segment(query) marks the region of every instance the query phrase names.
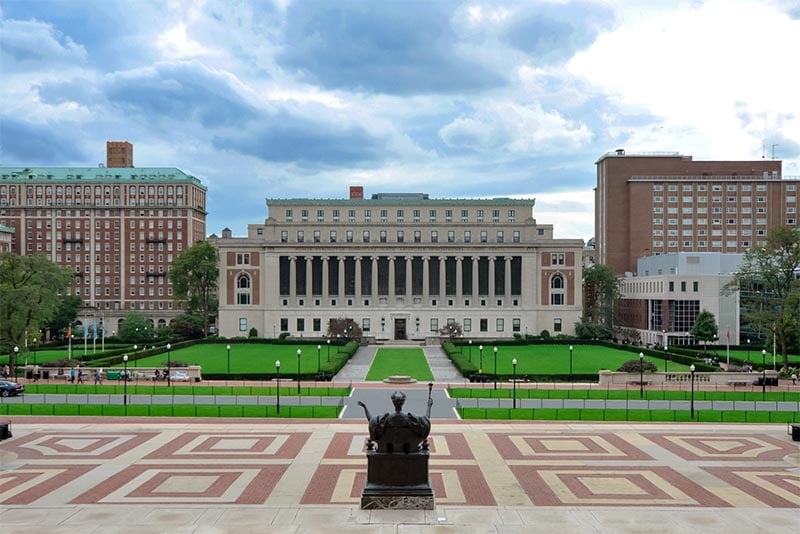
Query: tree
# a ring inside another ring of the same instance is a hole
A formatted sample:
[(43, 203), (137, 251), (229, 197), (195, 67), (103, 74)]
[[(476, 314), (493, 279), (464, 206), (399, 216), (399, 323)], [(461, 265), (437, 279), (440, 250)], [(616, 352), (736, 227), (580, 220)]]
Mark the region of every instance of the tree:
[(81, 297), (76, 295), (59, 296), (59, 301), (57, 310), (52, 319), (43, 326), (50, 331), (51, 336), (66, 334), (68, 327), (76, 320), (78, 313), (83, 301)]
[(130, 312), (121, 323), (119, 327), (119, 331), (117, 335), (118, 339), (124, 343), (134, 344), (140, 344), (151, 343), (155, 333), (152, 323), (142, 315), (136, 312)]
[(746, 254), (738, 272), (734, 275), (734, 279), (727, 287), (728, 291), (739, 290), (743, 321), (767, 338), (774, 333), (783, 358), (783, 370), (789, 370), (788, 352), (789, 344), (800, 332), (800, 280), (797, 275), (800, 270), (800, 230), (788, 227), (777, 227), (770, 232), (765, 243), (761, 243), (751, 248)]
[(449, 323), (440, 329), (439, 330), (439, 334), (443, 336), (447, 336), (450, 342), (457, 340), (463, 335), (463, 330), (461, 325), (457, 322), (454, 321)]
[(203, 337), (204, 327), (202, 320), (196, 315), (186, 314), (182, 314), (172, 320), (169, 327), (171, 331), (175, 336), (187, 339), (195, 339)]
[(362, 330), (356, 322), (351, 318), (336, 318), (330, 320), (328, 330), (328, 337), (335, 339), (341, 339), (345, 341), (354, 340), (360, 343), (363, 335)]
[(707, 344), (709, 341), (713, 341), (717, 338), (718, 332), (718, 327), (716, 323), (714, 315), (710, 312), (702, 309), (696, 318), (693, 326), (690, 331), (692, 337)]
[(189, 312), (199, 316), (203, 322), (203, 332), (207, 337), (209, 330), (209, 317), (211, 313), (215, 313), (217, 304), (216, 294), (218, 274), (217, 261), (217, 253), (213, 246), (205, 241), (201, 241), (187, 249), (176, 258), (171, 267), (169, 276), (172, 283), (176, 300), (180, 302), (187, 302)]
[(609, 339), (612, 335), (612, 330), (607, 326), (605, 324), (589, 321), (584, 317), (582, 317), (579, 322), (575, 322), (575, 329), (576, 337), (583, 339)]
[(585, 321), (602, 324), (610, 329), (613, 327), (615, 303), (620, 298), (620, 282), (613, 270), (605, 265), (596, 264), (583, 270), (584, 298), (585, 307), (584, 311)]
[[(0, 257), (0, 339), (10, 346), (19, 346), (24, 339), (26, 330), (35, 331), (52, 319), (58, 311), (60, 300), (59, 295), (68, 288), (71, 277), (70, 271), (53, 263), (44, 255), (21, 256), (11, 253), (2, 253)], [(15, 354), (11, 350), (9, 362), (10, 368), (15, 369)]]

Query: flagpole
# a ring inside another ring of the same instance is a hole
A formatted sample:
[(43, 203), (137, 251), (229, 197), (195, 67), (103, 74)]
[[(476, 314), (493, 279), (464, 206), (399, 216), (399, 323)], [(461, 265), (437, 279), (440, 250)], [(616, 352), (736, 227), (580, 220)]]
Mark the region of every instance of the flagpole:
[(105, 321), (104, 314), (101, 319), (101, 351), (105, 353), (104, 343), (105, 345), (105, 332), (106, 330), (105, 325)]
[(68, 339), (68, 360), (71, 360), (72, 352), (72, 341), (71, 322), (68, 327), (67, 337)]
[(730, 367), (730, 331), (728, 328), (727, 337), (726, 351), (727, 353), (727, 367)]
[(88, 318), (85, 314), (83, 327), (84, 335), (84, 356), (87, 356), (88, 352)]

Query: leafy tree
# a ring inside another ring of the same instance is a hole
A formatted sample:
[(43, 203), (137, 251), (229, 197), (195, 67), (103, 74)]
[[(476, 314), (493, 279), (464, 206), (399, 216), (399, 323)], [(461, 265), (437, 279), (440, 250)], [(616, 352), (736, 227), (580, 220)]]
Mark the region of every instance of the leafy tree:
[(61, 334), (65, 335), (70, 324), (74, 322), (78, 316), (78, 312), (83, 302), (81, 297), (76, 295), (65, 295), (59, 297), (59, 302), (57, 310), (52, 319), (43, 326), (50, 330), (51, 335)]
[(602, 324), (611, 329), (613, 325), (615, 304), (620, 296), (620, 282), (613, 270), (605, 265), (596, 264), (583, 270), (584, 300), (584, 316), (589, 322)]
[(707, 344), (709, 341), (713, 341), (717, 336), (718, 332), (718, 328), (713, 314), (706, 310), (701, 310), (695, 320), (694, 326), (691, 328), (690, 333), (692, 337)]
[(459, 323), (454, 321), (449, 323), (443, 327), (439, 330), (439, 334), (443, 336), (447, 336), (450, 341), (454, 341), (460, 338), (463, 334), (463, 328)]
[(351, 318), (336, 318), (330, 320), (328, 330), (328, 336), (335, 339), (337, 338), (345, 341), (354, 340), (360, 343), (362, 339), (363, 333), (359, 325)]
[(209, 317), (212, 313), (216, 313), (217, 303), (216, 293), (218, 276), (217, 259), (217, 253), (213, 246), (206, 241), (202, 241), (188, 248), (175, 259), (170, 270), (169, 276), (172, 283), (176, 300), (187, 303), (189, 312), (200, 317), (203, 322), (203, 334), (208, 336), (209, 326)]
[[(52, 319), (58, 311), (60, 300), (58, 295), (68, 288), (71, 277), (69, 270), (52, 263), (45, 255), (39, 254), (28, 256), (21, 256), (11, 253), (2, 253), (0, 257), (0, 339), (10, 346), (21, 345), (27, 331), (35, 331)], [(14, 351), (10, 351), (9, 364), (13, 371), (16, 365)]]
[(119, 331), (117, 334), (118, 339), (124, 343), (139, 344), (151, 343), (155, 334), (153, 326), (149, 319), (136, 312), (130, 312), (119, 326)]
[(195, 339), (203, 337), (204, 329), (203, 331), (204, 325), (201, 318), (196, 315), (188, 314), (181, 314), (172, 320), (169, 328), (174, 335), (185, 339)]
[(612, 333), (611, 329), (604, 324), (590, 321), (586, 318), (582, 317), (579, 322), (575, 322), (575, 327), (576, 337), (583, 339), (608, 339), (611, 337)]
[(797, 276), (800, 266), (800, 230), (788, 227), (777, 227), (771, 231), (765, 243), (754, 246), (745, 255), (743, 262), (731, 283), (727, 286), (727, 290), (739, 290), (743, 320), (768, 339), (773, 332), (783, 358), (783, 370), (787, 371), (789, 367), (788, 353), (789, 345), (798, 335), (800, 328), (800, 281)]

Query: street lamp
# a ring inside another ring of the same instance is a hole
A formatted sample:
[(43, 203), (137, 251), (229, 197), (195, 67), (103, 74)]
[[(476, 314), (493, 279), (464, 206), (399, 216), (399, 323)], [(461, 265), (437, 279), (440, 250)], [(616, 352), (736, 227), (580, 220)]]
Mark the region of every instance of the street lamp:
[(497, 359), (498, 347), (495, 346), (493, 350), (494, 354), (494, 389), (497, 389)]
[(302, 353), (301, 349), (297, 349), (297, 391), (299, 396), (301, 391), (300, 386), (300, 373), (301, 353)]
[(469, 359), (470, 363), (472, 362), (471, 357), (472, 340), (470, 338), (469, 343)]
[(124, 393), (123, 397), (124, 401), (124, 406), (127, 406), (127, 370), (128, 354), (123, 355), (124, 371), (123, 375), (124, 377), (123, 387)]
[(667, 369), (668, 363), (668, 347), (666, 344), (664, 347), (665, 355), (664, 359), (665, 365), (665, 373), (669, 370)]
[(321, 345), (318, 344), (317, 346), (318, 356), (318, 367), (317, 372), (319, 375), (321, 368), (321, 360), (320, 355), (321, 349)]
[[(138, 348), (137, 344), (134, 344), (133, 347), (134, 365), (137, 366), (135, 357), (136, 353), (136, 352), (138, 349)], [(138, 332), (138, 327), (137, 330)]]
[(643, 398), (643, 358), (644, 356), (642, 352), (639, 353), (640, 371), (640, 398)]
[(513, 374), (513, 378), (512, 382), (513, 386), (513, 407), (515, 410), (516, 406), (516, 371), (517, 363), (518, 363), (516, 358), (512, 359)]
[(277, 386), (276, 390), (277, 396), (277, 413), (280, 414), (280, 367), (281, 363), (280, 360), (276, 360), (275, 364), (276, 370), (276, 376)]
[(229, 344), (226, 346), (227, 354), (227, 371), (228, 377), (229, 379), (230, 371), (230, 353), (231, 347)]
[(766, 382), (766, 349), (762, 349), (762, 400), (765, 400)]
[(330, 338), (328, 338), (327, 341), (327, 361), (329, 364), (330, 360)]
[(572, 382), (573, 368), (573, 349), (574, 349), (573, 345), (570, 345), (569, 348), (570, 358), (569, 363), (569, 367), (570, 379)]
[(747, 359), (749, 363), (750, 355), (750, 339), (748, 339), (746, 340), (747, 344)]
[(170, 378), (171, 372), (171, 345), (169, 342), (166, 346), (168, 354), (167, 367), (167, 382), (168, 386), (171, 386), (171, 376)]
[(481, 344), (479, 347), (480, 360), (479, 361), (480, 363), (479, 368), (479, 372), (482, 372), (483, 362), (483, 347)]
[(14, 346), (14, 360), (13, 365), (11, 370), (12, 376), (12, 380), (16, 380), (16, 376), (17, 360), (19, 352), (19, 348), (18, 346)]
[(691, 379), (691, 388), (690, 407), (691, 419), (694, 419), (694, 389), (695, 369), (695, 365), (691, 363), (690, 367)]
[(33, 338), (33, 364), (35, 367), (36, 363), (36, 348), (37, 338)]

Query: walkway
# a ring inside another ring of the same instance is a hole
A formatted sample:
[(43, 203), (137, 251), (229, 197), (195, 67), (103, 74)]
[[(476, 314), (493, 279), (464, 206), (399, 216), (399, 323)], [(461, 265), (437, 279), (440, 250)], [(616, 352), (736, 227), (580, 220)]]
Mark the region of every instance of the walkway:
[[(205, 420), (136, 419), (112, 423), (100, 418), (14, 418), (12, 424), (13, 438), (0, 443), (0, 521), (4, 532), (114, 533), (287, 532), (426, 533), (453, 532), (529, 533), (546, 532), (721, 532), (767, 532), (771, 534), (796, 533), (800, 500), (800, 449), (786, 433), (786, 425), (569, 423), (432, 422), (430, 478), (437, 498), (435, 511), (361, 511), (358, 503), (366, 472), (364, 447), (366, 422), (209, 419)], [(391, 408), (387, 399), (373, 411)]]

